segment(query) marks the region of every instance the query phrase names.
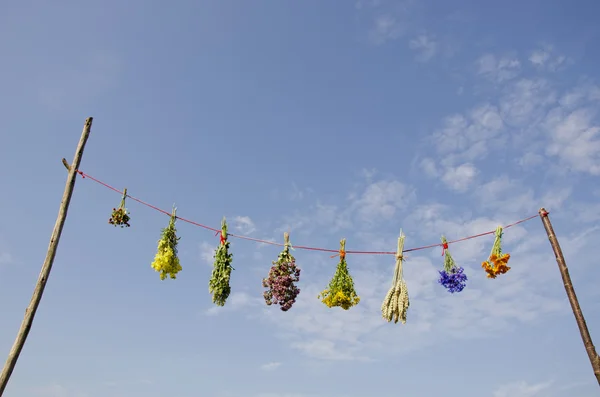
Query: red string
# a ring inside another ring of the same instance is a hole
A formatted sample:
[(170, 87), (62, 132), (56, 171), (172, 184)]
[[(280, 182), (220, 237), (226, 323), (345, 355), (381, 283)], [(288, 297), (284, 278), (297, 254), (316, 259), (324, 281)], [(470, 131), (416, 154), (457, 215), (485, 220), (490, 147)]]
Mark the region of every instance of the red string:
[[(403, 250), (403, 252), (409, 252), (423, 250), (440, 246), (444, 249), (442, 256), (450, 243), (451, 244), (489, 235), (494, 234), (495, 230), (450, 241), (444, 244), (440, 243), (412, 248)], [(231, 234), (227, 235), (239, 239), (241, 239), (276, 246), (284, 247), (285, 244), (250, 237), (241, 235)], [(87, 178), (101, 185), (122, 195), (123, 191), (117, 189), (112, 186), (93, 177), (79, 170), (78, 171), (82, 178)], [(382, 255), (396, 255), (396, 251), (345, 251), (346, 254), (359, 254)], [(298, 246), (294, 245), (295, 249), (314, 251), (337, 253), (339, 254), (339, 250), (305, 246)], [(173, 214), (127, 194), (128, 198), (164, 214), (170, 216)], [(202, 228), (216, 232), (215, 236), (222, 231), (217, 229), (177, 216), (179, 220)], [(502, 227), (505, 229), (518, 225), (540, 216), (539, 213)], [(221, 234), (221, 244), (224, 244), (224, 236)], [(545, 212), (542, 216), (547, 215)]]
[(446, 242), (442, 244), (442, 255), (440, 256), (444, 256), (446, 254), (446, 250), (448, 250), (448, 243)]

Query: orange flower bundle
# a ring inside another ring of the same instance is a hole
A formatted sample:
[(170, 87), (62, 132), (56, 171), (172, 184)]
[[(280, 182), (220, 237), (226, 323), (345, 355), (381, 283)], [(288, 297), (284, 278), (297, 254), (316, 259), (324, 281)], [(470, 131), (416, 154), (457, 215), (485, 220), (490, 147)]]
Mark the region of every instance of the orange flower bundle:
[(482, 263), (482, 267), (486, 272), (488, 278), (496, 278), (500, 274), (504, 274), (511, 269), (507, 264), (510, 258), (510, 254), (507, 253), (503, 254), (501, 247), (501, 241), (503, 234), (503, 228), (500, 226), (498, 226), (495, 232), (495, 238), (493, 246), (490, 254), (488, 260)]

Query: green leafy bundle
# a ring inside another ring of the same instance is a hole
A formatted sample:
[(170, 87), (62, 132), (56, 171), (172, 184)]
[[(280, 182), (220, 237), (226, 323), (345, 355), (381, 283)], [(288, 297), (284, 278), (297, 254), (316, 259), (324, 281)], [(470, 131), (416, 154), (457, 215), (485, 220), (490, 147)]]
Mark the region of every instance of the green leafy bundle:
[(233, 269), (232, 264), (232, 259), (233, 255), (229, 253), (230, 244), (227, 240), (227, 224), (224, 217), (222, 221), (222, 226), (220, 239), (220, 243), (214, 255), (215, 261), (214, 261), (212, 274), (209, 283), (209, 291), (212, 295), (213, 304), (214, 303), (219, 306), (224, 306), (231, 292), (230, 281), (231, 273)]

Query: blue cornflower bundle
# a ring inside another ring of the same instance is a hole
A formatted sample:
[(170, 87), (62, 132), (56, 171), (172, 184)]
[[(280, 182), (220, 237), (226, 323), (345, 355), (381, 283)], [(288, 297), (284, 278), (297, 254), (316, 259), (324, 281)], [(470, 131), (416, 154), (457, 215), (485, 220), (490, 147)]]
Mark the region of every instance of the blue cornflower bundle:
[(444, 270), (439, 271), (440, 276), (439, 283), (451, 293), (461, 292), (466, 286), (467, 277), (464, 273), (464, 268), (457, 266), (454, 260), (448, 250), (448, 243), (445, 237), (442, 235), (442, 241), (444, 260)]

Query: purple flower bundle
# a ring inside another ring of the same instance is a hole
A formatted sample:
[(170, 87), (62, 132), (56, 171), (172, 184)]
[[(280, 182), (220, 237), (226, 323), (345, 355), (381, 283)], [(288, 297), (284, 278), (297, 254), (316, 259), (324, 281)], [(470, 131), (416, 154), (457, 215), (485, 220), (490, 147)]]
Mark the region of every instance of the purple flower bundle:
[(444, 270), (439, 271), (440, 277), (438, 282), (451, 293), (461, 292), (466, 286), (467, 277), (464, 273), (464, 268), (457, 266), (448, 249), (448, 243), (445, 237), (442, 235), (442, 242), (444, 261)]
[(460, 267), (455, 267), (448, 272), (445, 270), (439, 271), (440, 275), (439, 283), (443, 286), (451, 293), (461, 292), (466, 286), (467, 277), (464, 273), (464, 268)]
[(300, 275), (300, 269), (296, 266), (295, 259), (290, 252), (289, 234), (285, 232), (284, 237), (285, 242), (284, 249), (279, 255), (278, 260), (274, 262), (270, 270), (267, 278), (263, 279), (263, 287), (268, 288), (263, 294), (265, 301), (267, 305), (279, 304), (282, 311), (288, 311), (296, 301), (296, 299), (300, 292), (295, 283), (299, 281)]

